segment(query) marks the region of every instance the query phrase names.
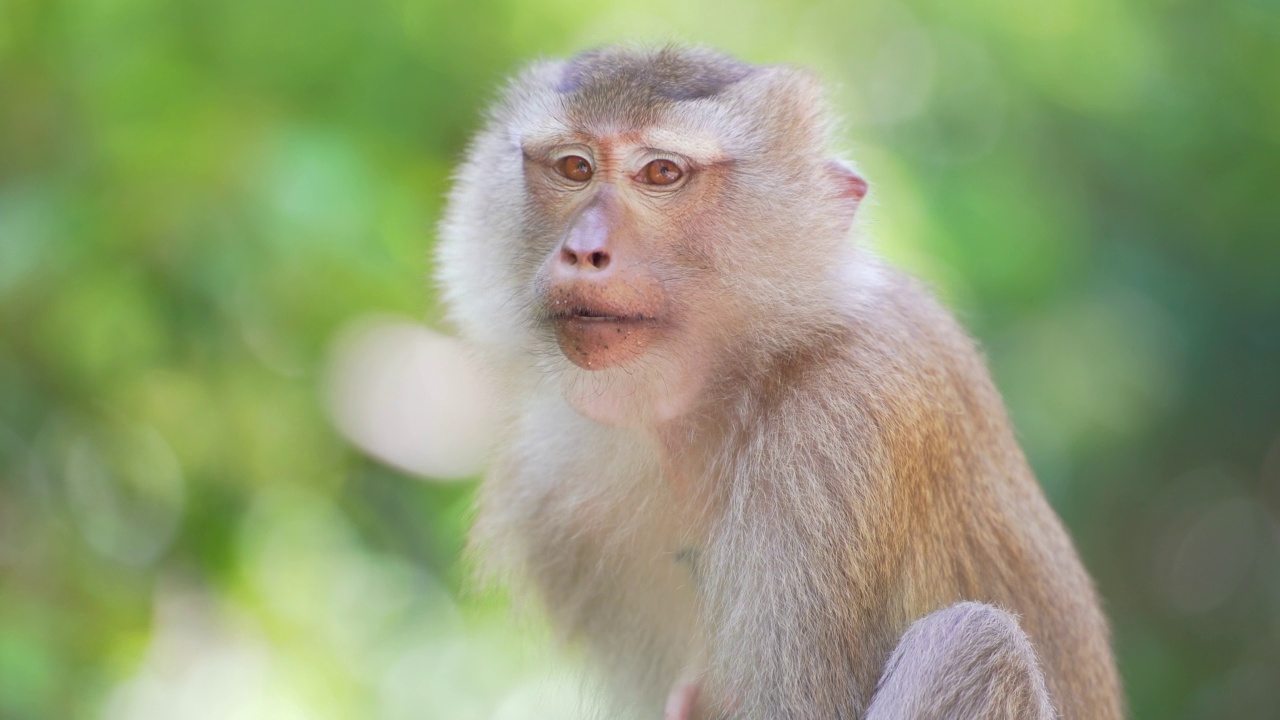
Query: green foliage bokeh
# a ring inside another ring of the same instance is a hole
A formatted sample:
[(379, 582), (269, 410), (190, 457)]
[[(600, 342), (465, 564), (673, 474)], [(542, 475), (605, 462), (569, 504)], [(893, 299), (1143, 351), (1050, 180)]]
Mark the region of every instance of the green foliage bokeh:
[(532, 57), (565, 55), (606, 41), (681, 39), (720, 47), (751, 61), (806, 63), (830, 79), (845, 146), (872, 184), (871, 235), (883, 253), (931, 281), (983, 343), (1031, 459), (1105, 596), (1134, 718), (1275, 717), (1280, 695), (1280, 387), (1280, 6), (1270, 0), (1046, 0), (680, 3), (446, 2), (10, 0), (0, 1), (0, 718), (246, 717), (531, 718), (541, 703), (501, 602), (466, 597), (460, 559), (473, 483), (427, 483), (382, 466), (347, 446), (326, 416), (323, 384), (330, 343), (346, 322), (372, 312), (439, 321), (429, 259), (450, 170), (503, 77)]

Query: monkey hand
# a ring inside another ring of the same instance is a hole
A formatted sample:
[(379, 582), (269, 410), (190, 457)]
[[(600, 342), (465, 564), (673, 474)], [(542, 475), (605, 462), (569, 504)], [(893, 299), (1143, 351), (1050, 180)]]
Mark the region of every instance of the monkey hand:
[[(699, 711), (698, 702), (701, 689), (701, 682), (694, 678), (686, 678), (675, 683), (669, 694), (663, 716), (663, 720), (701, 720), (705, 717), (706, 707)], [(722, 706), (721, 713), (732, 713), (737, 710), (738, 704), (732, 701), (725, 701)], [(724, 715), (717, 715), (714, 717), (724, 717)]]
[(677, 682), (672, 688), (668, 697), (664, 712), (663, 720), (696, 720), (693, 713), (700, 689), (700, 683), (695, 679), (684, 679)]

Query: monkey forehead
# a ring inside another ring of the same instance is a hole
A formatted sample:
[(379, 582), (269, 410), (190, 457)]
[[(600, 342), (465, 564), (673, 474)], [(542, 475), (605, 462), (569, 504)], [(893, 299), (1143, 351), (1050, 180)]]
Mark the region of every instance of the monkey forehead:
[[(577, 145), (597, 146), (607, 144), (615, 149), (629, 147), (680, 155), (696, 162), (712, 163), (753, 153), (766, 138), (760, 137), (753, 124), (745, 119), (741, 108), (729, 98), (703, 98), (687, 101), (653, 103), (644, 107), (644, 113), (629, 107), (615, 111), (599, 109), (592, 112), (576, 112), (579, 108), (572, 99), (544, 97), (535, 102), (525, 102), (520, 112), (506, 124), (512, 143), (530, 154), (548, 154), (556, 148)], [(635, 97), (627, 101), (634, 105)]]
[(709, 49), (668, 46), (655, 49), (615, 46), (585, 52), (561, 64), (549, 86), (560, 101), (565, 120), (579, 129), (595, 135), (636, 133), (655, 135), (646, 140), (651, 147), (678, 151), (684, 149), (675, 145), (690, 146), (688, 154), (695, 155), (725, 133), (721, 123), (707, 122), (722, 114), (716, 111), (721, 104), (732, 102), (730, 89), (767, 68), (744, 63), (730, 56)]
[(670, 153), (687, 158), (697, 163), (708, 164), (719, 162), (731, 156), (731, 150), (722, 144), (720, 134), (713, 129), (697, 123), (681, 124), (673, 120), (650, 127), (638, 129), (619, 125), (607, 125), (599, 127), (572, 127), (551, 123), (541, 126), (535, 125), (524, 128), (514, 140), (527, 153), (533, 155), (550, 155), (558, 148), (587, 144), (598, 151), (606, 145), (615, 151), (642, 150), (661, 153)]
[[(567, 61), (540, 61), (528, 67), (510, 87), (494, 118), (498, 129), (524, 150), (588, 143), (593, 139), (634, 142), (649, 149), (679, 153), (694, 159), (711, 161), (752, 156), (771, 143), (781, 131), (794, 141), (800, 136), (795, 122), (772, 122), (775, 112), (799, 105), (821, 109), (820, 90), (809, 75), (785, 66), (749, 65), (708, 49), (665, 47), (652, 51), (619, 46), (589, 51)], [(820, 125), (796, 114), (798, 123)]]

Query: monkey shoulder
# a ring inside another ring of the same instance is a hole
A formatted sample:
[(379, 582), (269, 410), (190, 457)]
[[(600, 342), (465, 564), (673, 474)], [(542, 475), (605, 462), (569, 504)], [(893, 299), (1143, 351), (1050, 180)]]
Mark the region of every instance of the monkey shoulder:
[(869, 257), (858, 271), (846, 278), (847, 292), (833, 313), (833, 324), (817, 329), (780, 356), (770, 369), (771, 377), (761, 384), (763, 398), (777, 399), (769, 409), (787, 419), (806, 418), (832, 426), (887, 430), (904, 423), (917, 427), (944, 420), (951, 425), (985, 424), (992, 415), (998, 420), (997, 432), (1007, 431), (1004, 407), (975, 342), (923, 282), (896, 268)]

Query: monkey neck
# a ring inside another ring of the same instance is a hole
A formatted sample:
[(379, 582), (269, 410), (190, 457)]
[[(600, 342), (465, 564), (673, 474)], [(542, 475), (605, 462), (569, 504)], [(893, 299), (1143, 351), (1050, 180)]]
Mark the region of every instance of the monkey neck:
[(752, 433), (759, 428), (758, 418), (770, 415), (787, 392), (801, 386), (805, 376), (818, 370), (826, 363), (834, 362), (841, 344), (849, 342), (850, 328), (840, 325), (829, 325), (807, 335), (798, 337), (796, 342), (750, 357), (744, 352), (727, 354), (720, 362), (709, 364), (697, 396), (685, 412), (658, 420), (644, 429), (654, 440), (664, 474), (679, 489), (701, 484), (703, 479), (715, 476), (719, 465), (727, 461), (734, 450), (750, 442)]

